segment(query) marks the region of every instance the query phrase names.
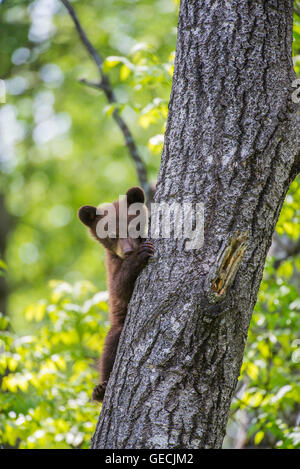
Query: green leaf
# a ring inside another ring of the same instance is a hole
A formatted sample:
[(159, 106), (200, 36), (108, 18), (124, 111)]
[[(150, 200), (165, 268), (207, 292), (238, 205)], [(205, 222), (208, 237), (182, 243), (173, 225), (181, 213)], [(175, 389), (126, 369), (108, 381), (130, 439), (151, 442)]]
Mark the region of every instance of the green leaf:
[(123, 64), (120, 69), (120, 77), (121, 81), (126, 81), (126, 80), (129, 76), (131, 71), (129, 67), (127, 65)]
[(264, 432), (262, 431), (260, 431), (256, 433), (254, 440), (255, 445), (259, 445), (262, 440), (264, 437)]

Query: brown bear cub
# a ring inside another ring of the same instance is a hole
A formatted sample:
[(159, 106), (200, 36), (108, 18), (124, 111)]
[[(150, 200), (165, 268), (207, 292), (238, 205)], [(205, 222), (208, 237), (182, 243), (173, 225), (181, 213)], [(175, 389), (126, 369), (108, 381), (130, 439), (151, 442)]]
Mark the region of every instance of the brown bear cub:
[[(84, 206), (79, 209), (78, 215), (81, 222), (88, 226), (92, 235), (104, 246), (106, 253), (106, 262), (107, 280), (109, 295), (109, 314), (111, 327), (106, 337), (103, 351), (100, 361), (100, 372), (101, 382), (94, 389), (92, 399), (102, 402), (106, 387), (114, 362), (120, 335), (122, 331), (127, 311), (128, 304), (131, 298), (135, 282), (140, 272), (146, 265), (149, 259), (154, 253), (153, 244), (145, 239), (146, 235), (145, 229), (148, 217), (145, 201), (145, 195), (142, 189), (138, 187), (133, 187), (127, 191), (126, 197), (110, 204), (103, 205), (98, 208), (91, 206)], [(132, 227), (137, 229), (133, 235)]]

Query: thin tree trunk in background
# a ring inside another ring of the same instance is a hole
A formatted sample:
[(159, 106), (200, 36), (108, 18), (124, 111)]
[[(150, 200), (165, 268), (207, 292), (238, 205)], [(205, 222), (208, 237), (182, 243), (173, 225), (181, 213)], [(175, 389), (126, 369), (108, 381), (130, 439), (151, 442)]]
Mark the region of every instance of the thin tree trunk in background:
[(116, 361), (93, 440), (92, 448), (220, 448), (224, 437), (230, 405), (240, 371), (248, 328), (262, 276), (266, 256), (285, 195), (298, 170), (299, 137), (300, 133), (299, 108), (291, 101), (293, 74), (292, 55), (293, 3), (287, 0), (246, 2), (201, 1), (181, 0), (175, 68), (164, 147), (155, 202), (203, 202), (205, 211), (204, 247), (200, 250), (185, 251), (181, 239), (160, 239), (155, 242), (156, 255), (138, 279), (120, 342)]

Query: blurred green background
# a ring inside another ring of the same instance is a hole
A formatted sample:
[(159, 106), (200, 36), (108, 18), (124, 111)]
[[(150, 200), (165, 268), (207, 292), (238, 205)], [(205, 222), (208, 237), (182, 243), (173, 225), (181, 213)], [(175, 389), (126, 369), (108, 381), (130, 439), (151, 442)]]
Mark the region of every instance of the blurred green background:
[[(91, 239), (76, 217), (80, 205), (110, 201), (138, 182), (135, 167), (124, 144), (123, 137), (112, 116), (113, 109), (101, 91), (84, 86), (78, 79), (98, 80), (97, 70), (80, 41), (70, 17), (59, 0), (0, 0), (1, 35), (0, 40), (0, 77), (6, 84), (6, 102), (0, 105), (0, 383), (0, 445), (7, 447), (32, 448), (88, 448), (99, 413), (99, 406), (90, 401), (91, 391), (97, 378), (94, 362), (99, 355), (107, 327), (107, 299), (103, 249)], [(251, 326), (242, 374), (232, 406), (225, 447), (251, 447), (300, 448), (300, 334), (300, 242), (300, 193), (298, 179), (293, 182), (280, 217)], [(133, 133), (140, 154), (147, 167), (150, 182), (155, 181), (159, 166), (172, 79), (178, 9), (177, 0), (107, 0), (83, 2), (78, 0), (72, 3), (90, 40), (105, 60), (104, 69), (110, 78), (123, 116)], [(294, 15), (294, 61), (296, 73), (300, 76), (300, 16)]]

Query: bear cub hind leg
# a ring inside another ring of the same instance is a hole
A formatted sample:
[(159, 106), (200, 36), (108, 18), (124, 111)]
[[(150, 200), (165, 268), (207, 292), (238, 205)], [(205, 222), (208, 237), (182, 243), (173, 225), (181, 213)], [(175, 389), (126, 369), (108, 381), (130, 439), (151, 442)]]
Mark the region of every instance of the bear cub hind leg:
[(114, 362), (117, 350), (119, 339), (124, 325), (117, 325), (111, 327), (106, 337), (103, 350), (100, 361), (100, 369), (101, 383), (95, 386), (94, 391), (93, 389), (92, 399), (100, 402), (103, 400), (108, 380), (113, 367)]

